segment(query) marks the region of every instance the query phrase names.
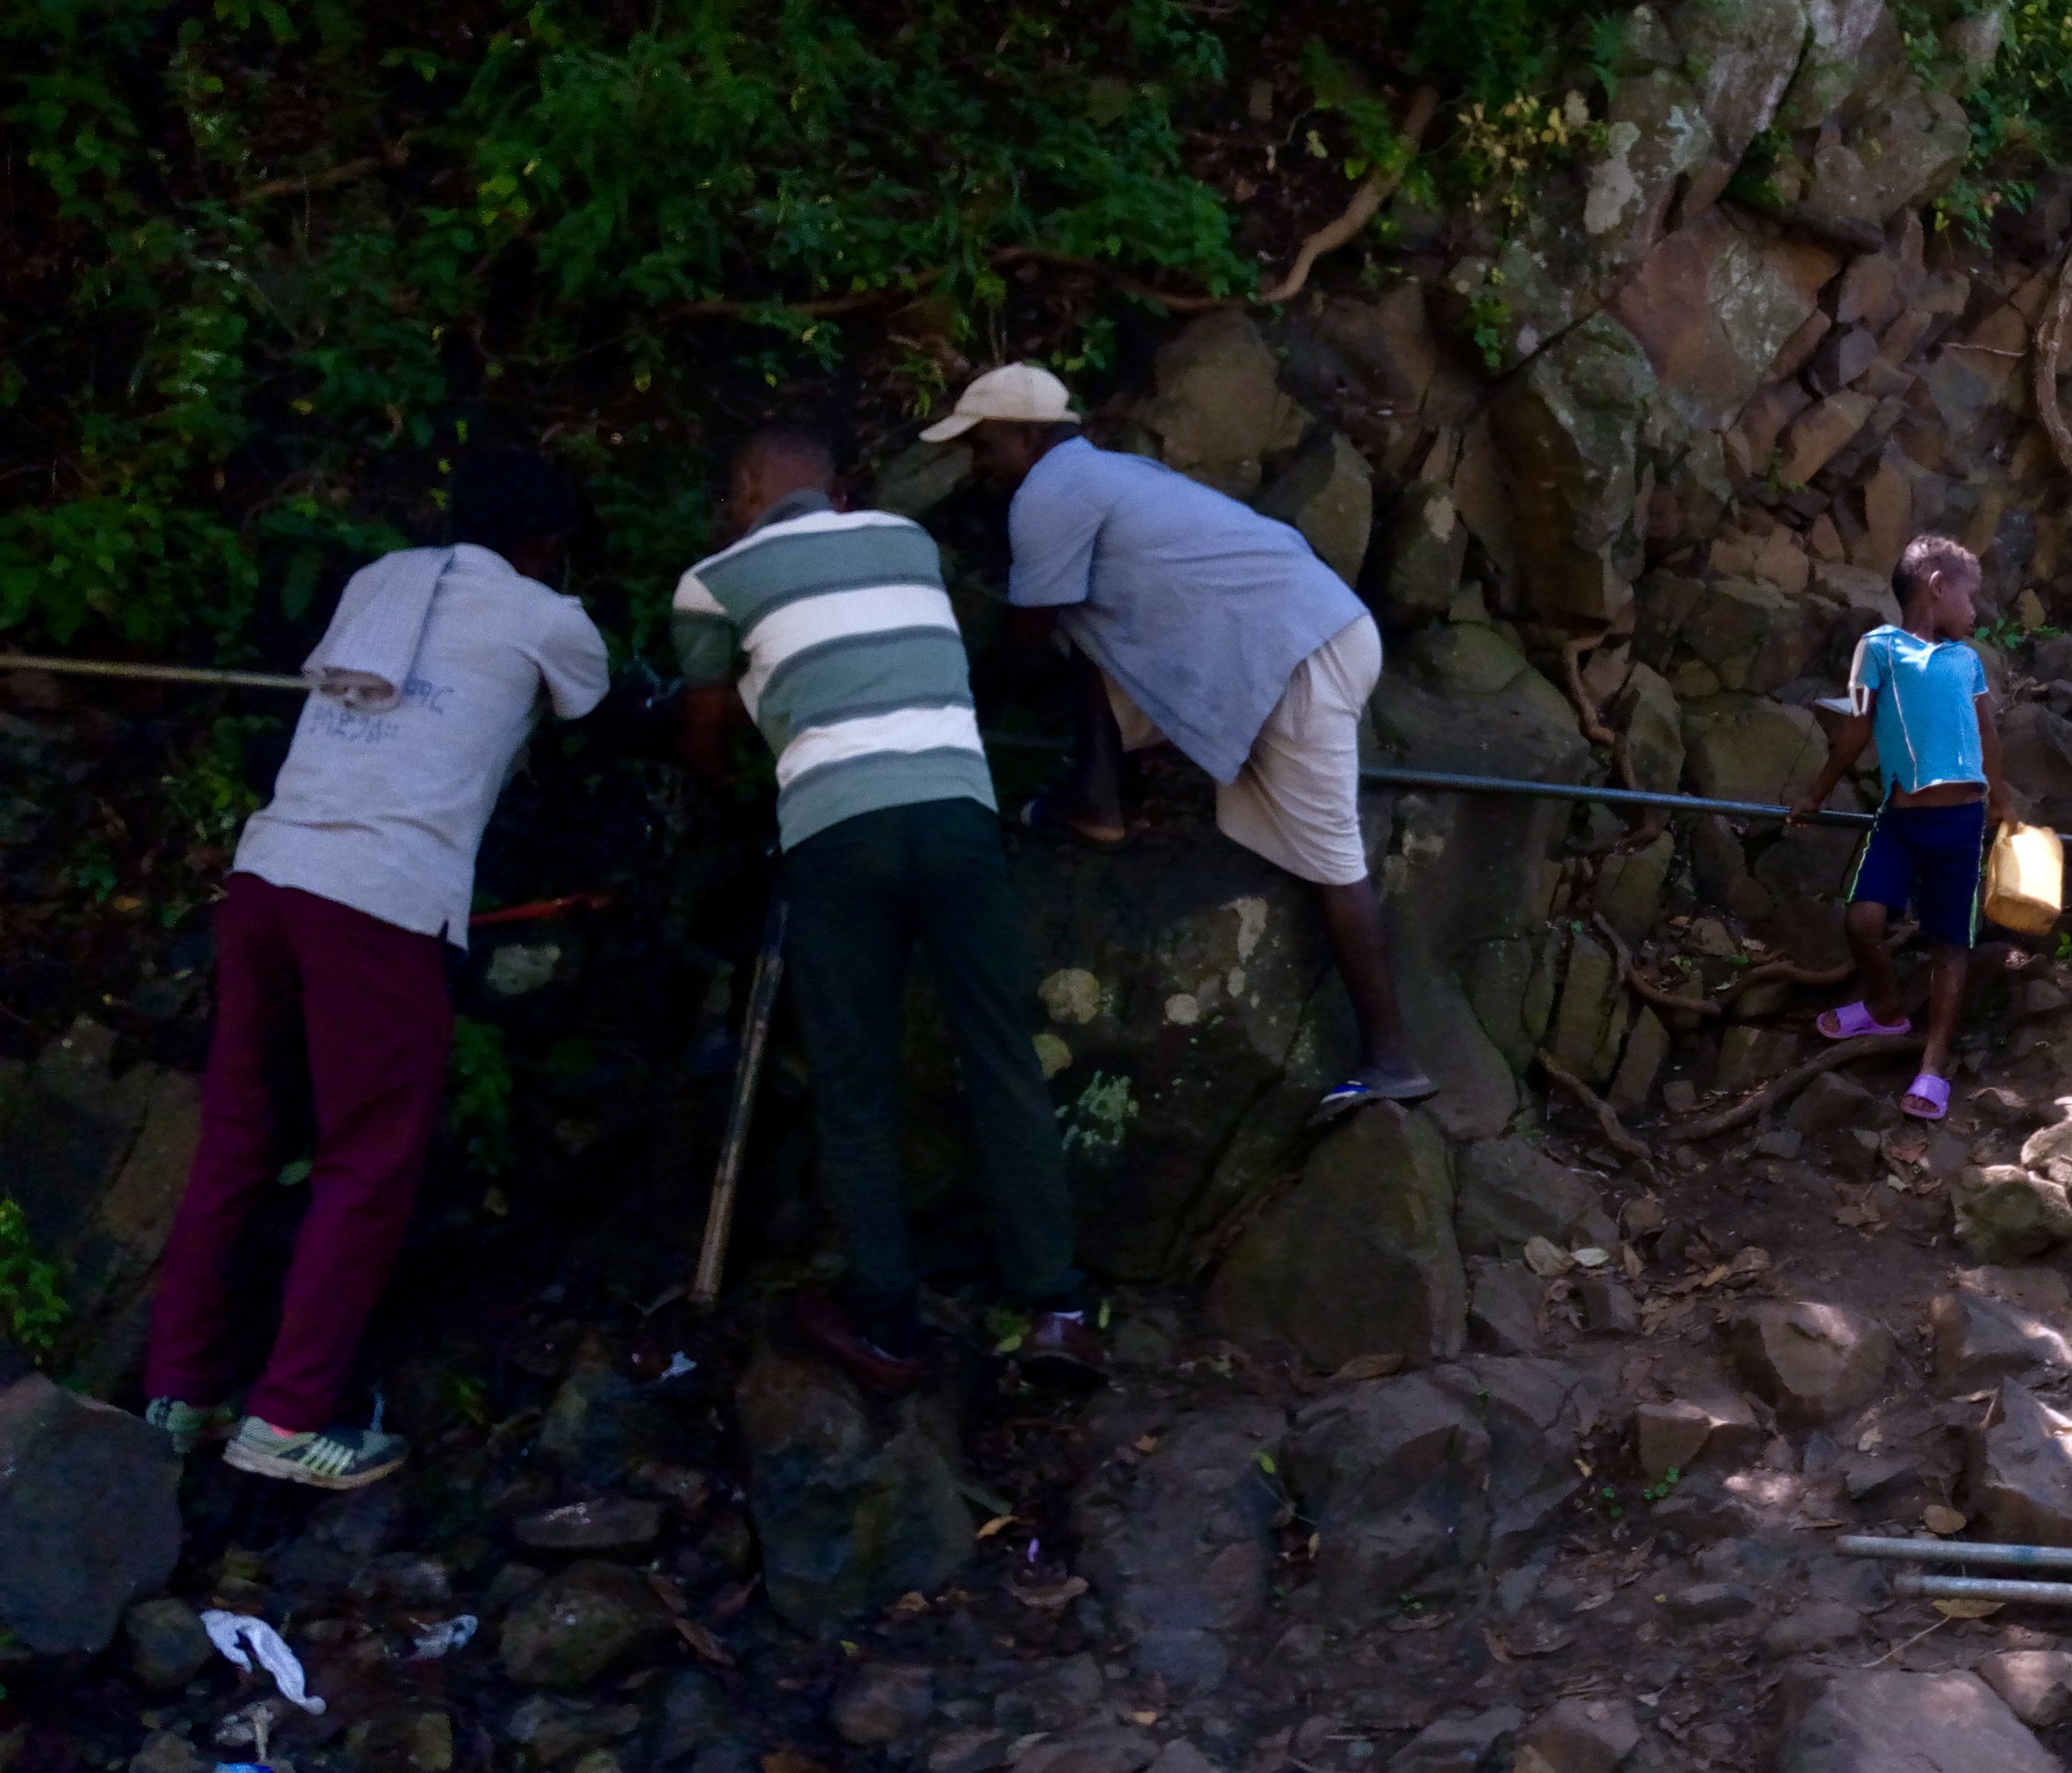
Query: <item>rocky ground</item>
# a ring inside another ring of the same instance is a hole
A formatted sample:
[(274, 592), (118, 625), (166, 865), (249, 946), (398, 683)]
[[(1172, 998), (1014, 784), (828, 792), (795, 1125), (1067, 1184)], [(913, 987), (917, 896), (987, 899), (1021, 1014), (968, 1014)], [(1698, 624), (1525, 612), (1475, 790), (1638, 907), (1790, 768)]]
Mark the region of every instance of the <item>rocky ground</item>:
[[(1116, 1383), (1082, 1398), (1031, 1389), (962, 1289), (938, 1295), (938, 1377), (915, 1400), (873, 1401), (789, 1346), (774, 1293), (699, 1324), (666, 1296), (690, 1225), (682, 1198), (636, 1189), (528, 1286), (487, 1266), (424, 1319), (434, 1335), (390, 1370), (387, 1407), (424, 1446), (408, 1477), (347, 1499), (280, 1491), (198, 1456), (180, 1493), (188, 1529), (165, 1597), (130, 1608), (106, 1654), (13, 1655), (0, 1759), (20, 1771), (129, 1765), (160, 1773), (259, 1757), (297, 1768), (811, 1769), (918, 1763), (938, 1773), (1434, 1769), (2050, 1767), (2072, 1746), (2072, 1668), (2050, 1614), (2016, 1608), (1972, 1619), (1894, 1596), (1886, 1568), (1833, 1555), (1843, 1530), (2071, 1538), (2072, 1296), (2049, 1255), (2072, 1230), (2061, 1106), (2063, 973), (2035, 961), (1982, 991), (1958, 1107), (1943, 1129), (1904, 1122), (1891, 1107), (1903, 1056), (1824, 1074), (1727, 1135), (1686, 1144), (1719, 1094), (1669, 1084), (1688, 1113), (1642, 1128), (1659, 1156), (1608, 1169), (1590, 1121), (1469, 1144), (1452, 1167), (1452, 1208), (1468, 1290), (1466, 1349), (1404, 1373), (1398, 1355), (1355, 1357), (1339, 1372), (1226, 1339), (1181, 1291), (1123, 1287), (1109, 1296)], [(148, 1435), (127, 1418), (72, 1402), (33, 1427), (0, 1406), (16, 1487), (65, 1443), (65, 1482), (101, 1484), (113, 1511), (83, 1555), (104, 1574), (98, 1603), (48, 1566), (73, 1611), (120, 1613), (121, 1580), (170, 1549), (136, 1524), (141, 1498), (170, 1494)], [(260, 1614), (280, 1626), (328, 1708), (306, 1718), (210, 1653), (194, 1617), (205, 1606)], [(1311, 1158), (1400, 1176), (1420, 1117), (1381, 1108), (1330, 1134)], [(38, 1578), (21, 1568), (22, 1494), (0, 1482), (12, 1600)], [(481, 1623), (466, 1645), (427, 1655), (428, 1632), (463, 1614)]]

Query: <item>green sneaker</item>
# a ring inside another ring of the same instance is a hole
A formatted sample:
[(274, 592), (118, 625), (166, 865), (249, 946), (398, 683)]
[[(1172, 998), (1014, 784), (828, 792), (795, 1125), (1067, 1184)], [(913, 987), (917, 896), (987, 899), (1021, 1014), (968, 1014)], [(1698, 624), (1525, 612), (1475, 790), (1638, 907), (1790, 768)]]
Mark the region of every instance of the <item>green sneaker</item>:
[(169, 1433), (176, 1453), (184, 1459), (199, 1442), (224, 1440), (231, 1434), (238, 1421), (237, 1407), (228, 1403), (211, 1406), (196, 1406), (170, 1397), (151, 1399), (143, 1415), (146, 1422)]
[(399, 1469), (408, 1458), (409, 1447), (404, 1438), (374, 1429), (333, 1429), (298, 1432), (278, 1429), (254, 1416), (246, 1416), (224, 1452), (225, 1463), (240, 1470), (330, 1490), (350, 1490), (372, 1484)]

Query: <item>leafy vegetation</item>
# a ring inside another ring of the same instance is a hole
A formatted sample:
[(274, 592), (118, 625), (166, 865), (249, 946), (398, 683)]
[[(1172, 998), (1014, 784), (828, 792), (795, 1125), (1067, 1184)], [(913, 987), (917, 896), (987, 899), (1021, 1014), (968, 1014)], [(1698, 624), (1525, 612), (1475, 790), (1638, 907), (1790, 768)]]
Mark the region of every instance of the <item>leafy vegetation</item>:
[[(586, 481), (599, 523), (579, 551), (574, 582), (634, 650), (656, 638), (665, 587), (706, 539), (713, 436), (798, 392), (866, 413), (866, 443), (932, 402), (966, 362), (1033, 348), (1075, 375), (1099, 378), (1131, 349), (1128, 309), (1158, 292), (1243, 293), (1328, 197), (1315, 180), (1397, 170), (1413, 208), (1463, 197), (1501, 229), (1527, 205), (1538, 174), (1595, 146), (1627, 59), (1630, 9), (1597, 0), (1402, 0), (1385, 11), (1342, 0), (1303, 9), (1140, 0), (1101, 8), (1041, 0), (978, 9), (942, 0), (463, 0), (436, 9), (382, 0), (24, 0), (0, 12), (0, 118), (17, 145), (0, 230), (0, 629), (24, 640), (247, 661), (289, 657), (349, 565), (437, 525), (442, 480), (470, 442), (541, 438)], [(1957, 85), (1974, 123), (1971, 164), (1937, 210), (1940, 223), (1979, 230), (2025, 197), (2038, 167), (2072, 157), (2072, 18), (2053, 0), (1897, 0), (1908, 49), (1927, 78)], [(1445, 122), (1416, 162), (1395, 122), (1414, 81), (1440, 88)], [(1263, 73), (1278, 142), (1242, 165), (1224, 148)], [(1765, 136), (1745, 162), (1734, 195), (1775, 206), (1772, 174), (1792, 144)], [(1500, 364), (1501, 297), (1488, 297), (1466, 322), (1472, 344)], [(88, 833), (73, 870), (85, 892), (114, 892)]]
[(514, 1080), (503, 1029), (493, 1022), (465, 1015), (457, 1017), (450, 1059), (446, 1123), (447, 1135), (466, 1149), (470, 1171), (482, 1177), (504, 1175), (513, 1161), (511, 1112)]
[(70, 1310), (62, 1291), (62, 1275), (55, 1264), (36, 1253), (23, 1211), (11, 1197), (0, 1197), (0, 1331), (24, 1353), (40, 1360), (55, 1350), (57, 1335)]
[(1247, 280), (1218, 194), (1185, 174), (1175, 95), (1223, 79), (1222, 47), (1177, 0), (1129, 0), (1096, 16), (1058, 5), (977, 10), (931, 0), (853, 9), (820, 0), (668, 0), (629, 8), (489, 0), (418, 9), (334, 0), (26, 0), (0, 18), (12, 100), (1, 113), (39, 187), (14, 224), (43, 249), (5, 285), (20, 337), (0, 382), (14, 437), (0, 471), (38, 494), (0, 516), (0, 624), (67, 643), (90, 626), (145, 650), (185, 641), (234, 655), (256, 630), (304, 619), (320, 580), (436, 516), (416, 495), (493, 424), (551, 438), (589, 482), (608, 539), (593, 564), (652, 603), (701, 536), (701, 420), (709, 406), (843, 366), (851, 318), (900, 315), (881, 370), (923, 407), (942, 385), (944, 361), (1000, 312), (1017, 253), (1036, 252), (1229, 292)]

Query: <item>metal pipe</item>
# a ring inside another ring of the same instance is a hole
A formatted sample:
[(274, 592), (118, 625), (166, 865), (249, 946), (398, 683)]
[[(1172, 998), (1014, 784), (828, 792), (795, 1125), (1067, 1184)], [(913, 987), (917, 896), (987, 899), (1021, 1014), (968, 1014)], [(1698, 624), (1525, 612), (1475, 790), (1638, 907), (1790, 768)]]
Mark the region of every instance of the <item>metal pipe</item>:
[[(1732, 818), (1781, 821), (1792, 817), (1791, 808), (1780, 805), (1717, 800), (1675, 794), (1365, 765), (1359, 771), (1364, 783), (1378, 787), (1514, 796), (1661, 810), (1686, 814), (1714, 814)], [(0, 669), (37, 669), (67, 674), (307, 693), (312, 686), (300, 676), (0, 653)], [(1875, 823), (1874, 815), (1823, 809), (1804, 817), (1804, 823), (1864, 830)], [(1035, 736), (988, 733), (984, 742), (991, 748), (1058, 752), (1065, 748), (1059, 741)], [(2072, 834), (2059, 834), (2071, 844)]]
[(0, 654), (0, 669), (35, 669), (55, 673), (135, 680), (183, 683), (222, 687), (250, 688), (308, 693), (312, 686), (303, 677), (263, 673), (78, 659), (20, 654)]
[(1931, 1563), (2019, 1567), (2072, 1571), (2072, 1547), (1970, 1542), (1931, 1539), (1845, 1535), (1836, 1539), (1835, 1550), (1843, 1556)]
[[(1362, 765), (1361, 780), (1379, 786), (1420, 788), (1453, 793), (1481, 793), (1668, 810), (1682, 812), (1717, 814), (1730, 817), (1780, 820), (1791, 817), (1791, 809), (1784, 806), (1717, 800), (1681, 794), (1515, 778), (1471, 776), (1380, 765)], [(1874, 815), (1822, 809), (1805, 817), (1805, 823), (1867, 829), (1874, 823)]]
[(1904, 1597), (1961, 1598), (2000, 1602), (2011, 1602), (2063, 1607), (2072, 1606), (2072, 1583), (2032, 1581), (2007, 1579), (1973, 1578), (1904, 1573), (1895, 1579), (1895, 1591)]

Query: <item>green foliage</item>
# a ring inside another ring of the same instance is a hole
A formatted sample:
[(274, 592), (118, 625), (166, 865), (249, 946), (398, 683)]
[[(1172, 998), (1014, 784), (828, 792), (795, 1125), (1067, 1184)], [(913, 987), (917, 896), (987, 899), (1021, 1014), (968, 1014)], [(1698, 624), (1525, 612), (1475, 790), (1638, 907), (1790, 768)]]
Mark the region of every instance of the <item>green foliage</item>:
[[(1495, 112), (1517, 95), (1538, 90), (1550, 78), (1561, 55), (1566, 32), (1579, 21), (1594, 19), (1599, 9), (1583, 0), (1431, 0), (1425, 7), (1411, 46), (1415, 66), (1455, 86), (1466, 100)], [(1589, 34), (1589, 54), (1592, 62), (1615, 59), (1624, 33), (1593, 21)]]
[[(2034, 196), (2033, 172), (2047, 165), (2063, 165), (2072, 153), (2072, 12), (2054, 0), (1897, 0), (1894, 7), (1909, 59), (1925, 84), (1947, 86), (1955, 78), (1971, 124), (1971, 145), (1965, 167), (1932, 205), (1932, 222), (1938, 232), (1954, 228), (1983, 245), (1998, 213), (2026, 210)], [(1998, 51), (1978, 72), (1965, 78), (1951, 39), (1954, 32), (1990, 30), (1994, 17), (1999, 19)]]
[(0, 1331), (26, 1354), (40, 1360), (54, 1351), (58, 1331), (71, 1311), (62, 1291), (61, 1272), (55, 1264), (37, 1255), (22, 1210), (11, 1197), (0, 1197)]
[(493, 1022), (463, 1015), (456, 1017), (449, 1073), (446, 1121), (447, 1135), (465, 1146), (471, 1169), (482, 1176), (499, 1176), (509, 1168), (513, 1152), (511, 1112), (514, 1085), (503, 1029)]
[(0, 517), (0, 630), (237, 656), (256, 618), (303, 620), (320, 581), (437, 522), (436, 482), (470, 433), (542, 434), (589, 482), (609, 540), (581, 570), (630, 592), (634, 639), (652, 634), (667, 587), (707, 532), (705, 417), (721, 386), (763, 391), (854, 367), (855, 329), (904, 308), (905, 355), (871, 368), (905, 380), (916, 410), (941, 390), (944, 355), (1009, 299), (997, 253), (1028, 246), (1228, 292), (1249, 280), (1219, 194), (1188, 175), (1175, 103), (1224, 79), (1222, 43), (1180, 0), (1130, 0), (1094, 14), (1047, 0), (1000, 9), (892, 0), (865, 19), (833, 0), (659, 0), (634, 10), (561, 0), (464, 0), (455, 9), (309, 0), (25, 0), (0, 14), (17, 207), (39, 251), (1, 271), (0, 301), (41, 317), (15, 340), (0, 386), (9, 419), (0, 463), (17, 500)]
[(1493, 371), (1503, 368), (1506, 338), (1513, 315), (1508, 303), (1492, 285), (1498, 280), (1492, 274), (1491, 283), (1477, 289), (1469, 298), (1464, 321), (1466, 334), (1488, 368)]

